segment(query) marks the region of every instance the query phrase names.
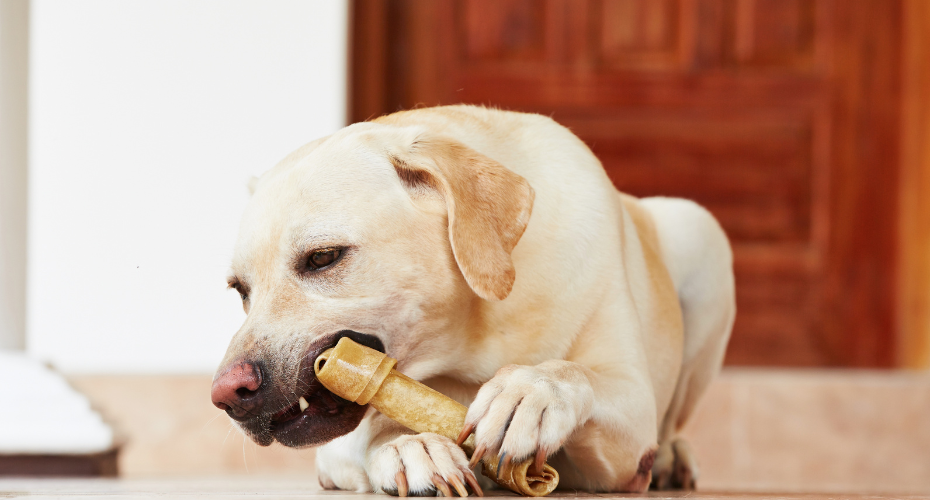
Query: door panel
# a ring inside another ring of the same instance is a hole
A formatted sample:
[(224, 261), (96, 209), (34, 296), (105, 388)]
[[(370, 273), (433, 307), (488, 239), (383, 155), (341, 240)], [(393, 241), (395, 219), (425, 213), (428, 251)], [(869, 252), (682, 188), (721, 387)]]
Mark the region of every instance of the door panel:
[(356, 0), (352, 23), (359, 30), (353, 50), (353, 118), (357, 120), (417, 105), (472, 103), (547, 114), (574, 131), (592, 148), (619, 189), (637, 196), (680, 196), (696, 200), (714, 213), (732, 240), (736, 260), (738, 316), (727, 358), (728, 364), (795, 366), (888, 366), (893, 362), (895, 322), (894, 302), (896, 193), (899, 48), (900, 4), (889, 0), (587, 0)]

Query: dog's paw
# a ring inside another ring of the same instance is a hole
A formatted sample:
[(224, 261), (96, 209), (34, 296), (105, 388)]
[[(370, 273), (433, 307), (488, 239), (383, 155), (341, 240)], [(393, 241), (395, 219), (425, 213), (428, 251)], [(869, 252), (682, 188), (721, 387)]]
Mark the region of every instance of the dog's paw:
[(534, 470), (539, 471), (546, 458), (557, 451), (573, 431), (587, 420), (593, 403), (593, 390), (588, 379), (576, 364), (564, 361), (549, 361), (536, 366), (509, 365), (499, 370), (492, 379), (480, 389), (467, 414), (465, 427), (458, 441), (463, 442), (471, 432), (475, 433), (476, 450), (472, 458), (472, 464), (477, 463), (483, 456), (497, 454), (502, 464), (508, 461), (521, 461), (535, 455)]
[(479, 497), (484, 495), (473, 473), (469, 467), (467, 458), (462, 449), (449, 439), (433, 433), (423, 433), (415, 435), (403, 435), (380, 447), (369, 459), (368, 468), (369, 478), (375, 490), (398, 496), (434, 496), (439, 493), (445, 496), (453, 496), (453, 490), (460, 496), (467, 496), (466, 483)]
[(697, 461), (694, 453), (689, 444), (682, 438), (665, 441), (658, 449), (652, 469), (652, 489), (661, 490), (670, 490), (674, 489), (685, 490), (695, 490), (698, 471)]

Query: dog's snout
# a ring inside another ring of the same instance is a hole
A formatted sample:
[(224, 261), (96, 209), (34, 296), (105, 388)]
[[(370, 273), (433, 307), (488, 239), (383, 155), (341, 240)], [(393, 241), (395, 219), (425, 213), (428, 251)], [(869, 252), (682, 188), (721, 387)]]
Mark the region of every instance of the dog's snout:
[(262, 391), (262, 370), (257, 364), (250, 362), (239, 362), (232, 365), (224, 372), (214, 380), (211, 392), (212, 402), (218, 408), (225, 411), (234, 419), (241, 420), (258, 412), (261, 408), (264, 402)]

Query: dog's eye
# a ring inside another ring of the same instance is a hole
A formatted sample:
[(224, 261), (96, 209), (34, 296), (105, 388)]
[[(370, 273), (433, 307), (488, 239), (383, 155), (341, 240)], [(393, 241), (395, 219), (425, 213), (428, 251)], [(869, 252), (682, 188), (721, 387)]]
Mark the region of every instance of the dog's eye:
[(311, 270), (317, 270), (329, 266), (338, 260), (342, 253), (342, 249), (336, 248), (331, 248), (327, 249), (317, 250), (311, 253), (307, 261), (307, 268)]
[(249, 300), (248, 289), (242, 284), (237, 280), (232, 280), (228, 283), (228, 287), (235, 289), (239, 293), (243, 303), (247, 302)]
[(248, 299), (248, 295), (247, 291), (239, 284), (238, 283), (234, 284), (231, 284), (230, 287), (234, 289), (239, 293), (242, 300), (243, 301), (249, 300)]

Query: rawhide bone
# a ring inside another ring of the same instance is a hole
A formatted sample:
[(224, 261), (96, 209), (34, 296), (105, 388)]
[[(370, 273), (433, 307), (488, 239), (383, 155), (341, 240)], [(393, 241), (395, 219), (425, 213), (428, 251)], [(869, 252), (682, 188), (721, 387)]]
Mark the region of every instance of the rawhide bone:
[[(344, 336), (334, 348), (325, 351), (317, 358), (314, 368), (318, 380), (330, 391), (342, 398), (362, 405), (369, 404), (386, 416), (418, 433), (431, 432), (444, 436), (455, 441), (464, 427), (467, 408), (454, 400), (394, 370), (397, 361), (381, 352), (358, 344)], [(547, 464), (539, 475), (530, 473), (533, 457), (518, 463), (506, 462), (498, 471), (498, 457), (494, 456), (482, 460), (484, 474), (501, 486), (524, 496), (545, 496), (552, 492), (558, 484), (559, 476), (556, 470)], [(470, 436), (462, 446), (469, 456), (474, 452), (474, 437)]]

